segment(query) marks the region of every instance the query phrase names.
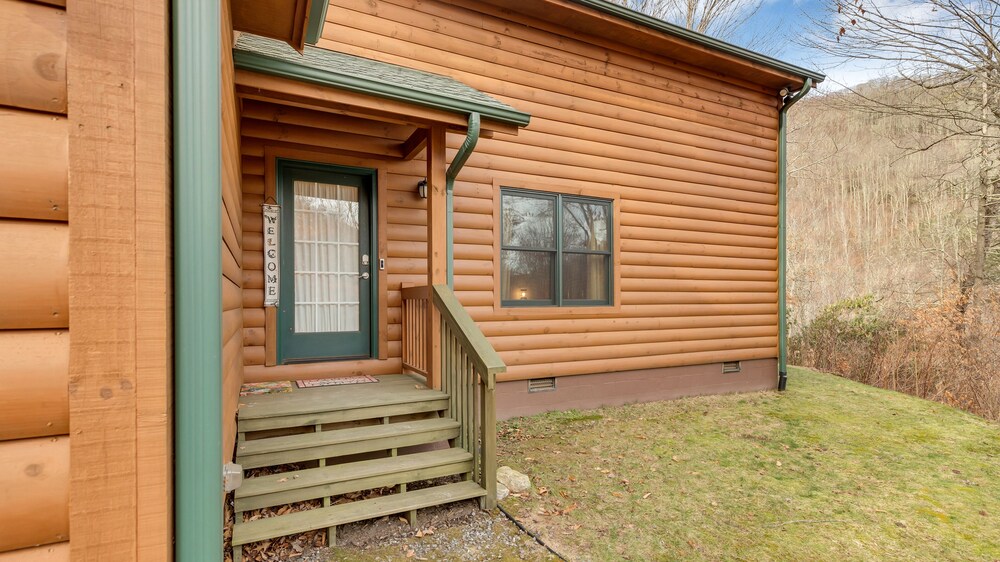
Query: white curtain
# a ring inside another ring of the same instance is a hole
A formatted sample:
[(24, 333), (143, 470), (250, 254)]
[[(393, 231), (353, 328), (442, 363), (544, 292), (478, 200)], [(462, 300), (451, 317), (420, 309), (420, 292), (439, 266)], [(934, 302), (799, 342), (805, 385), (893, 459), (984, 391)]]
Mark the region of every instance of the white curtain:
[(310, 182), (296, 181), (294, 185), (294, 230), (295, 332), (300, 333), (329, 332), (359, 331), (360, 306), (359, 291), (359, 195), (357, 187)]

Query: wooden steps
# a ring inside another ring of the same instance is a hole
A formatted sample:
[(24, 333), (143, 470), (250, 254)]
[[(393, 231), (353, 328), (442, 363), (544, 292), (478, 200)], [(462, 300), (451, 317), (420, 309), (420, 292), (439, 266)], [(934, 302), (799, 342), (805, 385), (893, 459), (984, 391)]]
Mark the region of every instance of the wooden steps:
[(293, 392), (266, 395), (242, 397), (239, 410), (240, 432), (248, 432), (282, 428), (308, 426), (439, 411), (447, 408), (448, 394), (425, 387), (419, 379), (408, 375), (379, 376), (379, 383), (374, 383), (304, 389), (297, 389)]
[[(418, 378), (410, 375), (379, 376), (377, 383), (298, 389), (293, 392), (241, 397), (238, 424), (239, 437), (236, 460), (245, 470), (296, 464), (300, 468), (247, 478), (235, 492), (234, 559), (239, 560), (243, 544), (313, 530), (328, 528), (333, 545), (336, 525), (402, 513), (415, 525), (416, 509), (487, 495), (485, 489), (470, 479), (475, 470), (472, 453), (462, 448), (440, 448), (442, 441), (453, 447), (462, 430), (459, 421), (441, 416), (448, 408), (449, 394), (426, 388)], [(322, 507), (244, 522), (244, 512), (322, 498)], [(331, 496), (389, 487), (391, 494), (331, 506)], [(408, 491), (406, 485), (451, 476), (460, 477), (463, 481)], [(422, 445), (433, 449), (407, 453), (401, 449)]]
[(384, 496), (376, 498), (293, 513), (281, 516), (255, 520), (237, 525), (233, 532), (233, 545), (237, 546), (270, 538), (292, 534), (364, 520), (462, 500), (483, 497), (486, 492), (476, 482), (465, 481)]
[(377, 488), (453, 475), (468, 473), (472, 470), (472, 455), (464, 450), (454, 448), (398, 456), (391, 459), (376, 459), (275, 474), (248, 479), (235, 493), (235, 509), (242, 512), (265, 507)]
[(447, 440), (458, 436), (460, 425), (457, 421), (446, 419), (428, 419), (423, 420), (309, 433), (247, 441), (240, 441), (237, 447), (237, 462), (245, 469), (294, 463), (382, 450), (387, 450)]

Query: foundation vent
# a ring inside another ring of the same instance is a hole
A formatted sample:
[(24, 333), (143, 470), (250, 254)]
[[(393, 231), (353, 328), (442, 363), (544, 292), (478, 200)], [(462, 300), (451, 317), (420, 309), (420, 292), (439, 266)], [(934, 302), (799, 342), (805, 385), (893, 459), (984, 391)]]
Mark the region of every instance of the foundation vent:
[(733, 361), (731, 362), (724, 362), (722, 370), (723, 374), (732, 373), (737, 373), (741, 371), (741, 363), (738, 361)]
[(551, 391), (556, 391), (556, 381), (554, 377), (549, 377), (547, 378), (530, 379), (527, 381), (528, 385), (528, 393)]

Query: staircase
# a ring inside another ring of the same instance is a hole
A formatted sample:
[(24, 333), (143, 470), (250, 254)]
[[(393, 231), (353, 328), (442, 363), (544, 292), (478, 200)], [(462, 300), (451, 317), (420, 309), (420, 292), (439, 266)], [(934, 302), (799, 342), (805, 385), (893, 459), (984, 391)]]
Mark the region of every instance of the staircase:
[[(420, 378), (412, 375), (379, 376), (377, 383), (298, 389), (288, 393), (241, 397), (238, 426), (237, 461), (246, 470), (267, 467), (279, 467), (279, 471), (266, 475), (246, 478), (235, 494), (235, 522), (232, 538), (235, 561), (240, 559), (241, 545), (286, 535), (326, 528), (330, 530), (330, 544), (334, 542), (336, 525), (396, 514), (405, 514), (414, 525), (417, 509), (485, 496), (487, 491), (471, 479), (475, 470), (472, 452), (452, 446), (462, 430), (460, 422), (444, 417), (449, 406), (449, 394), (424, 387)], [(324, 499), (323, 507), (244, 522), (244, 512), (314, 499)], [(330, 496), (388, 487), (394, 490), (389, 495), (330, 506)], [(461, 476), (463, 481), (407, 491), (407, 484), (449, 476)], [(282, 464), (311, 464), (316, 467), (296, 470), (280, 470)]]
[[(241, 562), (242, 545), (272, 538), (326, 528), (333, 546), (338, 525), (401, 513), (415, 526), (417, 509), (479, 497), (481, 508), (492, 509), (496, 504), (496, 438), (494, 396), (496, 375), (505, 371), (504, 364), (447, 285), (403, 289), (402, 343), (404, 368), (424, 374), (432, 372), (428, 349), (440, 349), (440, 365), (433, 374), (442, 390), (427, 388), (422, 377), (407, 374), (379, 376), (375, 383), (296, 389), (292, 392), (240, 397), (236, 462), (246, 470), (268, 468), (268, 474), (246, 478), (235, 493), (235, 521), (232, 537), (234, 561)], [(322, 500), (322, 507), (244, 522), (244, 512), (310, 500)], [(390, 487), (393, 493), (334, 505), (330, 497)], [(440, 334), (428, 334), (428, 315), (436, 312), (440, 319)], [(428, 486), (431, 480), (449, 476), (461, 478), (456, 482)], [(407, 490), (408, 485), (421, 482), (421, 489)]]

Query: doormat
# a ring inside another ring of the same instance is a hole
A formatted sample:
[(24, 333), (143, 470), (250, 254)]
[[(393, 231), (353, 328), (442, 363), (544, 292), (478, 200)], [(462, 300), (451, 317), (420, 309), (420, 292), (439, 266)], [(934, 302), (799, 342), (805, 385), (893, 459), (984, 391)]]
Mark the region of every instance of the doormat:
[(293, 388), (290, 381), (279, 381), (275, 382), (247, 383), (241, 386), (240, 396), (259, 395), (277, 393), (287, 393), (292, 392)]
[(372, 383), (377, 383), (378, 379), (368, 375), (362, 375), (358, 376), (354, 376), (335, 378), (331, 378), (307, 380), (297, 380), (296, 385), (300, 388), (307, 388), (342, 385)]

